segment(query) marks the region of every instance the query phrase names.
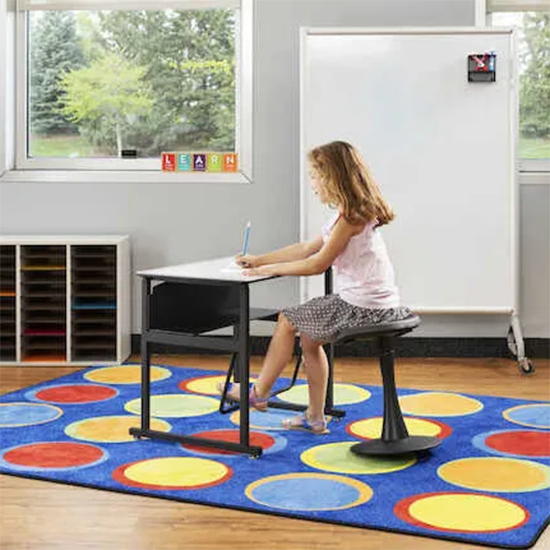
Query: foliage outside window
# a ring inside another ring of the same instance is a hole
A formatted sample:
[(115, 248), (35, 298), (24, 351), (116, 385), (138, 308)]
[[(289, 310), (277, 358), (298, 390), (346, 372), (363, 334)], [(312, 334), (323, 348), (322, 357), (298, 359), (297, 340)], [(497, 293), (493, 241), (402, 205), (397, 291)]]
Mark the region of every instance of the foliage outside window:
[(493, 26), (516, 27), (518, 39), (520, 90), (519, 143), (519, 157), (523, 159), (550, 159), (550, 14), (546, 12), (506, 12), (491, 12), (491, 22)]
[(137, 150), (139, 158), (158, 158), (163, 151), (236, 151), (236, 44), (238, 36), (237, 10), (230, 9), (108, 11), (32, 11), (27, 13), (28, 44), (27, 119), (27, 159), (120, 158), (122, 150)]

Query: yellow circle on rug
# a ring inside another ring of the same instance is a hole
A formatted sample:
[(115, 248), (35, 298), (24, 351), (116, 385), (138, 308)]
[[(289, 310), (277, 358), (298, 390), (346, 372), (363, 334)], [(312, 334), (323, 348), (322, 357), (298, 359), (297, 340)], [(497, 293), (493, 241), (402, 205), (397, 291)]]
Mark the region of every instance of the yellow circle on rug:
[[(408, 433), (413, 436), (430, 436), (443, 438), (448, 436), (452, 431), (450, 427), (442, 423), (432, 420), (409, 417), (405, 417), (404, 420)], [(383, 425), (383, 417), (374, 417), (356, 421), (348, 425), (346, 430), (350, 435), (366, 439), (377, 439), (381, 437)]]
[[(226, 377), (225, 375), (208, 375), (187, 379), (180, 382), (179, 387), (181, 390), (195, 393), (216, 396), (220, 396), (219, 386), (223, 387), (225, 383)], [(256, 376), (250, 376), (250, 381), (256, 380)]]
[[(210, 397), (194, 395), (169, 394), (152, 396), (150, 401), (151, 415), (156, 417), (171, 418), (192, 417), (206, 415), (219, 410), (219, 401)], [(141, 399), (140, 398), (127, 402), (124, 408), (129, 412), (136, 414), (141, 414)]]
[(421, 416), (462, 416), (476, 413), (483, 409), (483, 404), (478, 400), (458, 394), (443, 392), (426, 392), (422, 393), (404, 396), (399, 398), (399, 402), (403, 413)]
[[(362, 402), (368, 400), (371, 396), (371, 392), (358, 386), (350, 384), (334, 384), (334, 401), (335, 405), (348, 405)], [(294, 386), (289, 390), (278, 395), (277, 397), (286, 402), (301, 405), (307, 405), (309, 400), (307, 383)]]
[[(105, 367), (96, 369), (86, 373), (83, 375), (87, 380), (100, 383), (111, 384), (137, 384), (141, 382), (141, 365), (123, 365), (121, 366)], [(150, 370), (151, 374), (151, 382), (154, 382), (169, 378), (172, 374), (168, 369), (156, 366), (152, 366)]]
[(310, 448), (303, 452), (300, 457), (303, 463), (314, 468), (325, 471), (331, 472), (351, 474), (379, 474), (393, 472), (405, 469), (416, 463), (416, 458), (411, 455), (404, 455), (396, 457), (368, 457), (358, 456), (351, 452), (351, 447), (358, 442), (357, 441), (343, 442), (326, 444)]
[(437, 472), (440, 478), (451, 484), (470, 489), (481, 491), (504, 492), (525, 492), (542, 490), (550, 487), (550, 470), (548, 466), (531, 461), (511, 458), (485, 457), (472, 457), (452, 461), (440, 466)]
[(135, 487), (166, 490), (180, 490), (205, 488), (220, 484), (232, 477), (232, 470), (223, 463), (208, 459), (189, 457), (163, 457), (144, 460), (128, 464), (118, 468), (113, 473), (113, 478), (123, 484)]
[(195, 393), (217, 396), (219, 395), (218, 385), (222, 385), (225, 383), (226, 375), (214, 375), (212, 376), (203, 376), (184, 380), (179, 384), (179, 388), (184, 391)]
[[(65, 434), (75, 439), (93, 442), (116, 443), (126, 442), (135, 440), (133, 436), (129, 434), (129, 429), (134, 427), (139, 428), (141, 424), (139, 417), (127, 415), (122, 416), (109, 416), (90, 418), (71, 423), (65, 429)], [(150, 426), (152, 430), (169, 432), (172, 427), (167, 421), (156, 419), (151, 419)]]
[(432, 493), (409, 497), (397, 503), (394, 509), (395, 515), (407, 523), (417, 526), (443, 531), (470, 533), (486, 533), (503, 531), (516, 528), (526, 523), (530, 515), (522, 506), (500, 497), (477, 494), (455, 493)]

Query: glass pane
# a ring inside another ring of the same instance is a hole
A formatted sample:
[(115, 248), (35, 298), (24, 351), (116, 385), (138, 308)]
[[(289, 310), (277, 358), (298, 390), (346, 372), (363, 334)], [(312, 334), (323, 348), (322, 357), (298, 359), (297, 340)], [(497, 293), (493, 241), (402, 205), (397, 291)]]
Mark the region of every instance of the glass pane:
[(38, 11), (29, 13), (28, 157), (94, 158), (119, 157), (122, 150), (136, 150), (138, 158), (156, 158), (164, 151), (235, 152), (235, 72), (236, 14), (234, 10), (215, 9), (190, 11)]
[(550, 158), (550, 14), (543, 12), (500, 12), (492, 14), (492, 25), (518, 28), (518, 44), (520, 84), (519, 157), (525, 159), (539, 159)]

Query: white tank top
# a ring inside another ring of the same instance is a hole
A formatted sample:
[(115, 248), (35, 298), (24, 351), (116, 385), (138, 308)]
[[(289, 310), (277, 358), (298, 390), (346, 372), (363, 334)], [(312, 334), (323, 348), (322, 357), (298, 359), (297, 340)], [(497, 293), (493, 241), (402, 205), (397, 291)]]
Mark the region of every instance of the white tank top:
[[(362, 232), (352, 237), (343, 252), (335, 259), (333, 266), (335, 285), (335, 293), (339, 294), (342, 299), (353, 305), (365, 308), (378, 308), (382, 309), (398, 307), (400, 303), (399, 293), (395, 283), (394, 270), (388, 255), (387, 249), (379, 230), (374, 228), (376, 220), (366, 224)], [(324, 242), (328, 240), (330, 233), (340, 214), (336, 213), (322, 228), (322, 234)]]

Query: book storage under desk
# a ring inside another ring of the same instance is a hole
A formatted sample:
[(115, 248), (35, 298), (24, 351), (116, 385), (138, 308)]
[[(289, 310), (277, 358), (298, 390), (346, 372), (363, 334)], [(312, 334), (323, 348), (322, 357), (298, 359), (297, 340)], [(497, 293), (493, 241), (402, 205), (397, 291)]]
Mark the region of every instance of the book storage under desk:
[(127, 236), (73, 237), (52, 236), (9, 237), (1, 236), (0, 241), (0, 363), (4, 365), (118, 365), (129, 356), (131, 332), (130, 317), (130, 257), (129, 240)]

